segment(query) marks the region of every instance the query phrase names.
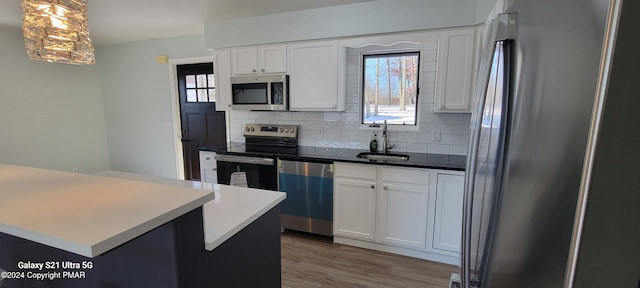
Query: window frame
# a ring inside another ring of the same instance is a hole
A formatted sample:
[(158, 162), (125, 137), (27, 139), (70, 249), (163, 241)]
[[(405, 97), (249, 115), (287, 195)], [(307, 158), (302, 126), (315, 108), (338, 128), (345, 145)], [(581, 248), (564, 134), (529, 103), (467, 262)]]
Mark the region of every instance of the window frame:
[[(185, 81), (185, 88), (186, 97), (185, 101), (190, 104), (193, 103), (217, 103), (217, 98), (216, 96), (217, 90), (215, 86), (215, 73), (208, 74), (185, 74), (183, 79), (179, 79)], [(207, 97), (207, 101), (200, 101), (198, 93), (200, 91), (205, 91)], [(198, 76), (202, 76), (200, 75), (204, 75), (205, 86), (201, 87), (198, 86)], [(194, 77), (193, 87), (188, 87), (187, 77), (192, 76)], [(195, 91), (195, 101), (189, 101), (189, 91)]]
[(362, 130), (377, 130), (384, 124), (376, 122), (376, 125), (363, 123), (364, 103), (364, 83), (365, 71), (364, 62), (365, 56), (386, 55), (413, 53), (418, 54), (418, 74), (416, 100), (415, 125), (388, 124), (387, 131), (420, 131), (420, 118), (422, 107), (421, 102), (421, 88), (423, 79), (423, 58), (422, 56), (423, 50), (421, 47), (402, 49), (384, 49), (368, 51), (360, 51), (358, 54), (358, 115), (359, 129)]

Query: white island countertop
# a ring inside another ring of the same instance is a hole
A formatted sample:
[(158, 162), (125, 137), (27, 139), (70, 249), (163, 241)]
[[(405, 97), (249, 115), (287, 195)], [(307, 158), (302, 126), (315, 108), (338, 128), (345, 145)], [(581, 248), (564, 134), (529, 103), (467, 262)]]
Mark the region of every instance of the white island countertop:
[(88, 257), (95, 257), (156, 228), (212, 200), (214, 196), (211, 190), (196, 189), (92, 175), (79, 174), (27, 167), (0, 164), (0, 233), (4, 233)]
[(286, 193), (280, 192), (257, 189), (214, 184), (183, 180), (165, 178), (114, 171), (104, 171), (95, 174), (98, 175), (126, 179), (201, 189), (208, 190), (213, 190), (215, 194), (215, 199), (207, 203), (203, 207), (205, 249), (211, 251), (277, 205), (286, 198)]

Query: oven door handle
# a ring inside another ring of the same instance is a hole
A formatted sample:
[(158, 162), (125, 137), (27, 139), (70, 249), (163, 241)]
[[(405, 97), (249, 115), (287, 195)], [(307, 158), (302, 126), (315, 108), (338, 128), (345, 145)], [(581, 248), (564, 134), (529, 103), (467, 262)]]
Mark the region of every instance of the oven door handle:
[(224, 155), (217, 154), (214, 158), (214, 159), (218, 161), (231, 162), (248, 164), (265, 165), (273, 165), (275, 161), (271, 158), (251, 157), (246, 156)]

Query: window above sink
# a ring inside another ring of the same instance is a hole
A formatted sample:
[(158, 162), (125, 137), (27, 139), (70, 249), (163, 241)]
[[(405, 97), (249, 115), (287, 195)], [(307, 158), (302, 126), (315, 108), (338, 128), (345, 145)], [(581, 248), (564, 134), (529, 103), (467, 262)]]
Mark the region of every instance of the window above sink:
[(420, 67), (420, 51), (407, 51), (405, 52), (390, 52), (372, 54), (366, 53), (362, 54), (361, 70), (362, 82), (360, 93), (360, 120), (363, 125), (371, 125), (385, 121), (392, 126), (416, 126), (418, 122), (419, 93)]

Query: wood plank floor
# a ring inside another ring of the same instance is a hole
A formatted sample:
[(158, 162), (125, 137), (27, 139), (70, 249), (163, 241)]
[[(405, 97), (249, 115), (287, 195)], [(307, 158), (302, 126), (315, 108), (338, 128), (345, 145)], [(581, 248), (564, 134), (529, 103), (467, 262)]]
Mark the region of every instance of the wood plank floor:
[(287, 230), (282, 235), (282, 288), (334, 287), (401, 288), (419, 287), (424, 288), (447, 288), (451, 272), (457, 272), (458, 268), (454, 266), (397, 255), (333, 243), (330, 238)]

